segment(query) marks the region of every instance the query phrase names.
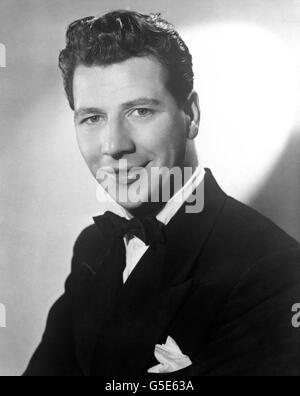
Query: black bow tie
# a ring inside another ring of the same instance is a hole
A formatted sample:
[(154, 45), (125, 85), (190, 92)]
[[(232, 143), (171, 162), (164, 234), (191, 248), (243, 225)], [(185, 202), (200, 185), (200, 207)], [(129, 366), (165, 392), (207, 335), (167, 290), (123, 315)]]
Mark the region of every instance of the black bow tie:
[(124, 238), (124, 236), (129, 235), (135, 236), (142, 240), (147, 246), (155, 242), (165, 242), (165, 238), (164, 234), (163, 229), (166, 226), (154, 217), (135, 218), (128, 220), (117, 215), (111, 212), (107, 212), (103, 215), (94, 218), (95, 223), (104, 235), (109, 237)]

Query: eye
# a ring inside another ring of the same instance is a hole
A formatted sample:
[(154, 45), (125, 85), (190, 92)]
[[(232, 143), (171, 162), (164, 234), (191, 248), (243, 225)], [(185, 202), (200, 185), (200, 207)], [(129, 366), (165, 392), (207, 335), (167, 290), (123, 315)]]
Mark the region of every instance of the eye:
[(99, 123), (102, 119), (103, 118), (99, 115), (96, 115), (89, 117), (85, 119), (80, 123), (82, 124), (93, 125)]
[(151, 116), (154, 114), (154, 111), (150, 109), (144, 108), (138, 108), (140, 109), (135, 109), (131, 114), (133, 117), (144, 118)]

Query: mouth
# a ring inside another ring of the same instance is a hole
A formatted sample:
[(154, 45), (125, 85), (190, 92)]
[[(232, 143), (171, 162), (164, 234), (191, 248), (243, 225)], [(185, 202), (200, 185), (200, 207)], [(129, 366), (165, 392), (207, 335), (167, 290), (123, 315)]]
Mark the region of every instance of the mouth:
[(139, 166), (135, 166), (128, 168), (123, 169), (117, 168), (118, 169), (109, 168), (111, 169), (106, 168), (102, 168), (101, 171), (102, 175), (104, 175), (110, 178), (112, 178), (120, 185), (130, 185), (137, 181), (140, 177), (137, 171), (137, 170), (144, 169), (149, 165), (150, 161), (143, 165)]

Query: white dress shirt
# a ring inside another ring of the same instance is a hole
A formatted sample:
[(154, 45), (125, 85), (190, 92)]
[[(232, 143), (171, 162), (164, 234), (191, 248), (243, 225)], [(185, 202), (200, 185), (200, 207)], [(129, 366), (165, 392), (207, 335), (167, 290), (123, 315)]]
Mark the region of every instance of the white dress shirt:
[[(165, 225), (167, 225), (200, 184), (204, 181), (205, 171), (202, 167), (198, 167), (192, 176), (182, 188), (169, 200), (161, 211), (155, 218)], [(148, 249), (149, 247), (143, 241), (136, 237), (130, 239), (125, 235), (124, 241), (126, 249), (126, 267), (123, 273), (123, 281), (125, 283), (134, 269)], [(115, 214), (128, 220), (132, 219), (133, 217), (127, 210), (120, 205), (99, 185), (98, 194), (99, 201), (101, 202), (100, 215), (108, 211), (115, 213)]]

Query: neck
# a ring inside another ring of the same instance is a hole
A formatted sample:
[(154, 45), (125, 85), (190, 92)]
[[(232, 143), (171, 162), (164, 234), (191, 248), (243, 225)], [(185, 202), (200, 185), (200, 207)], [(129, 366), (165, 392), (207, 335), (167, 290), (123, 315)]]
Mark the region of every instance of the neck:
[(196, 169), (199, 165), (199, 161), (197, 152), (196, 148), (195, 143), (196, 142), (192, 141), (187, 144), (185, 160), (184, 165), (184, 167), (188, 168), (189, 167), (193, 169), (193, 171), (194, 173)]

